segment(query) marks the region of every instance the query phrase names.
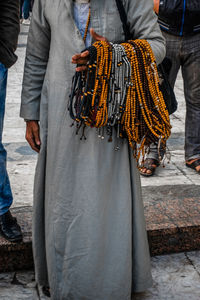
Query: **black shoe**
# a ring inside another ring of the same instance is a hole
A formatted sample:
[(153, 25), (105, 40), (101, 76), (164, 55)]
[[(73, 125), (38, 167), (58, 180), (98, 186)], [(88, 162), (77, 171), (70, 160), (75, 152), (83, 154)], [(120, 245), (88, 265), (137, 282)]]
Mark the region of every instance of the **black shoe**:
[(10, 211), (9, 211), (4, 214), (0, 216), (0, 234), (7, 240), (11, 242), (21, 242), (23, 238), (20, 226), (18, 224), (16, 218), (15, 218), (11, 215)]

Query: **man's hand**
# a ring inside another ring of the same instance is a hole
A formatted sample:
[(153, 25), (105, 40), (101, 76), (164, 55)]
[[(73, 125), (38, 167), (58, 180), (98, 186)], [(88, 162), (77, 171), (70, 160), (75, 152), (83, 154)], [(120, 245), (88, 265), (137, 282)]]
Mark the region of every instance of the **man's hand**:
[(40, 129), (39, 126), (38, 121), (26, 121), (26, 139), (33, 150), (39, 153), (40, 149), (41, 142), (40, 139), (40, 132), (39, 134)]
[[(73, 57), (72, 55), (72, 63), (74, 64), (81, 65), (76, 68), (76, 71), (79, 72), (87, 70), (87, 64), (89, 60), (89, 53), (88, 51), (84, 51), (84, 52), (77, 54), (76, 53)], [(107, 39), (106, 38), (99, 35), (91, 28), (90, 30), (90, 34), (95, 41), (107, 41)]]
[(157, 15), (159, 12), (159, 8), (160, 0), (154, 0), (154, 10), (156, 13)]

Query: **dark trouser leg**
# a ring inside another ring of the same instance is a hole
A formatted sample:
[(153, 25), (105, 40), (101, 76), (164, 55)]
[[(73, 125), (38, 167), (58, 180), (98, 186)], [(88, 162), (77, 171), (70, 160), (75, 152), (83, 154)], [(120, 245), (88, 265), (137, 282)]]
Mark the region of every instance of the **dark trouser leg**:
[(31, 4), (31, 0), (24, 0), (23, 10), (24, 18), (24, 19), (28, 19), (30, 15)]
[(20, 0), (20, 19), (24, 18), (23, 17), (23, 6), (24, 0)]
[[(170, 34), (163, 32), (163, 34), (166, 40), (166, 57), (167, 57), (171, 60), (172, 64), (172, 66), (169, 75), (169, 81), (172, 87), (174, 88), (175, 83), (180, 66), (181, 62), (180, 58), (182, 43), (182, 38), (180, 37), (174, 36)], [(158, 160), (163, 157), (165, 153), (165, 149), (161, 146), (160, 150), (158, 152), (158, 145), (154, 144), (153, 143), (150, 147), (149, 155), (148, 153), (147, 158), (150, 158)]]
[(184, 90), (186, 102), (186, 112), (185, 135), (185, 159), (189, 160), (197, 158), (200, 158), (200, 34), (196, 34), (195, 36), (184, 39), (183, 55), (182, 72), (184, 83)]
[(32, 0), (31, 3), (31, 7), (30, 11), (32, 12), (34, 3), (34, 0)]
[(7, 172), (6, 167), (6, 152), (2, 143), (3, 124), (5, 109), (6, 88), (7, 80), (7, 69), (0, 62), (0, 215), (2, 215), (6, 213), (9, 209), (12, 203), (13, 199), (11, 189)]

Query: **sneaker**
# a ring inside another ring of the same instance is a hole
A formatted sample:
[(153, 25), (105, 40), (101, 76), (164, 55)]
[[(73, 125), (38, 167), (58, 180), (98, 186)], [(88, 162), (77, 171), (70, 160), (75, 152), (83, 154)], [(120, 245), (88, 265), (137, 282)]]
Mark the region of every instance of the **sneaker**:
[(1, 235), (7, 240), (11, 242), (21, 242), (23, 238), (20, 226), (18, 224), (16, 218), (15, 218), (11, 215), (10, 211), (9, 211), (4, 214), (0, 216), (0, 235)]
[(30, 19), (28, 18), (29, 19), (24, 19), (22, 22), (23, 25), (30, 25)]

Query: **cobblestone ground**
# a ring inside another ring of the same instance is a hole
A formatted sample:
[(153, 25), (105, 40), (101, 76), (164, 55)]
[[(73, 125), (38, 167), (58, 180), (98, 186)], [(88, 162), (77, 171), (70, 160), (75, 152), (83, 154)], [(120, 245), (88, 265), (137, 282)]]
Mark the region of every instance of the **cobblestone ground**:
[[(17, 53), (19, 57), (18, 61), (9, 71), (5, 125), (3, 140), (5, 144), (8, 154), (8, 170), (12, 186), (14, 198), (13, 207), (32, 205), (32, 193), (34, 172), (37, 156), (29, 147), (25, 141), (24, 137), (25, 133), (25, 125), (23, 120), (19, 118), (19, 114), (21, 87), (23, 72), (23, 68), (27, 36), (28, 26), (22, 26)], [(152, 269), (154, 280), (154, 286), (149, 292), (135, 296), (134, 299), (139, 300), (169, 300), (173, 299), (178, 300), (200, 300), (200, 252), (192, 252), (192, 253), (163, 256), (152, 258)], [(200, 185), (199, 175), (185, 167), (184, 162), (184, 129), (185, 107), (181, 75), (179, 75), (176, 85), (176, 93), (179, 104), (178, 110), (171, 118), (173, 128), (171, 137), (168, 143), (171, 155), (171, 162), (164, 168), (160, 167), (154, 177), (150, 178), (141, 178), (143, 187), (148, 186), (177, 185), (181, 184), (188, 185), (192, 184), (196, 185)], [(33, 272), (20, 272), (18, 273), (0, 274), (0, 300), (30, 299), (42, 299), (40, 294), (35, 285)]]

